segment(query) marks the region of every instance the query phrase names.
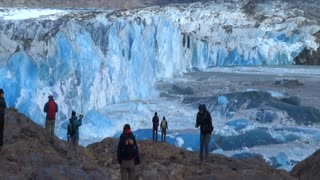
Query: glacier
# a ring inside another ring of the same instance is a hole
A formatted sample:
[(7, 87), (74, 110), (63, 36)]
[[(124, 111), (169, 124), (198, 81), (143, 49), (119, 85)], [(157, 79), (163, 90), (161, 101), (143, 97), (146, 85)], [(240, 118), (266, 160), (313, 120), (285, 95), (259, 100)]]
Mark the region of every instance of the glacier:
[[(142, 130), (151, 127), (151, 117), (155, 111), (164, 114), (169, 113), (166, 117), (173, 120), (169, 130), (176, 130), (167, 141), (192, 150), (198, 150), (194, 145), (198, 141), (193, 133), (184, 133), (184, 129), (192, 129), (196, 108), (181, 105), (181, 99), (167, 101), (160, 98), (157, 86), (157, 81), (169, 81), (173, 78), (182, 77), (185, 72), (205, 71), (213, 67), (229, 67), (242, 66), (253, 67), (269, 65), (290, 65), (295, 63), (294, 58), (305, 49), (315, 50), (320, 47), (314, 34), (320, 31), (320, 27), (317, 21), (304, 17), (300, 10), (287, 8), (286, 3), (280, 3), (276, 1), (260, 6), (256, 17), (245, 14), (241, 9), (241, 4), (216, 3), (211, 2), (175, 5), (164, 7), (157, 6), (130, 10), (65, 10), (31, 9), (0, 9), (0, 85), (6, 92), (6, 100), (9, 107), (14, 107), (44, 127), (45, 115), (42, 110), (49, 94), (53, 94), (59, 108), (55, 134), (62, 139), (66, 139), (66, 124), (72, 110), (86, 114), (80, 132), (80, 144), (85, 145), (118, 134), (125, 122), (130, 124), (141, 139), (150, 135)], [(251, 126), (239, 121), (221, 130), (221, 134), (237, 135), (237, 126), (248, 126), (248, 134), (264, 134), (266, 141), (280, 141), (263, 129), (251, 130)], [(282, 167), (286, 157), (281, 154), (273, 156), (280, 161)], [(221, 96), (221, 103), (226, 104), (228, 100)], [(222, 148), (233, 149), (227, 142)], [(288, 141), (294, 143), (296, 136), (290, 137)], [(253, 141), (253, 146), (258, 144), (259, 139)], [(192, 138), (193, 145), (186, 140)]]

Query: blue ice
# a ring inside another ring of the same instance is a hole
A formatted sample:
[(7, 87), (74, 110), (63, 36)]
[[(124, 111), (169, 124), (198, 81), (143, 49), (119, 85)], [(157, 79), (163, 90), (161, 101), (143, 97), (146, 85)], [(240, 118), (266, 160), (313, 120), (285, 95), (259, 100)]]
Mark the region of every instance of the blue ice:
[(247, 126), (252, 124), (253, 123), (248, 120), (244, 119), (235, 119), (237, 120), (233, 120), (226, 123), (226, 125), (233, 127), (236, 131), (242, 130), (243, 129), (247, 127)]

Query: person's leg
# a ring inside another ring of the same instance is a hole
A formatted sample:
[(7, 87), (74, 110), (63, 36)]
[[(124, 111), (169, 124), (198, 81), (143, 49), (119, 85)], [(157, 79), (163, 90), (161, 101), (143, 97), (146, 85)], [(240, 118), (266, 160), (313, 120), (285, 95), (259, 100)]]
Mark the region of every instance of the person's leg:
[(166, 129), (164, 129), (164, 134), (163, 132), (164, 136), (164, 142), (166, 142)]
[(155, 135), (156, 137), (156, 141), (157, 143), (158, 135), (158, 129), (157, 127)]
[(46, 119), (45, 122), (45, 131), (46, 131), (48, 138), (50, 135), (50, 129), (49, 124), (49, 120)]
[(163, 142), (163, 128), (161, 131), (161, 142)]
[(4, 131), (4, 115), (0, 115), (0, 149), (1, 147), (0, 151), (2, 151), (3, 145)]
[(54, 137), (54, 127), (55, 123), (54, 120), (46, 120), (45, 127), (45, 128), (47, 132), (47, 133), (50, 143), (53, 143)]
[(153, 143), (155, 139), (154, 138), (155, 138), (154, 135), (155, 131), (156, 130), (152, 129), (153, 134)]
[(72, 138), (72, 151), (75, 157), (76, 157), (76, 140), (74, 136)]
[(67, 155), (68, 158), (72, 158), (73, 145), (73, 141), (71, 135), (69, 138), (68, 145), (69, 147)]
[(79, 142), (79, 140), (77, 139), (75, 139), (75, 157), (78, 158)]
[(53, 139), (54, 137), (54, 132), (55, 124), (55, 120), (51, 120), (53, 121), (50, 121), (50, 134)]
[(130, 160), (129, 162), (128, 160), (128, 179), (130, 180), (134, 180), (135, 178), (135, 167), (134, 160)]
[(205, 141), (204, 139), (205, 143), (204, 141), (205, 145), (205, 159), (207, 162), (208, 158), (209, 148), (208, 146), (211, 138), (211, 135), (210, 134), (206, 134), (205, 137)]
[(204, 135), (200, 133), (200, 154), (199, 158), (200, 156), (200, 161), (204, 160), (203, 159), (203, 149), (205, 137)]
[(134, 180), (135, 176), (135, 169), (134, 169), (135, 167), (134, 160), (122, 160), (121, 164), (120, 165), (121, 176), (121, 180), (126, 180), (130, 179)]
[(121, 162), (120, 166), (120, 170), (121, 180), (127, 180), (128, 178), (128, 174), (127, 169), (123, 166), (124, 162)]
[(46, 118), (45, 123), (45, 129), (47, 137), (49, 142), (52, 143), (51, 132), (50, 128), (51, 128), (50, 124), (50, 120), (47, 120)]

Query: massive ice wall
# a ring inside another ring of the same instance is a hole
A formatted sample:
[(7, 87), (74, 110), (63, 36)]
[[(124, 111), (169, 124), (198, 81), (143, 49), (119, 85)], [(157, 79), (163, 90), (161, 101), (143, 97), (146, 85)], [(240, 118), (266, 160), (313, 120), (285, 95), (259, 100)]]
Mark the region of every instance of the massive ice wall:
[[(13, 19), (14, 11), (1, 10), (0, 43), (0, 86), (6, 90), (6, 99), (9, 105), (17, 108), (40, 124), (44, 124), (44, 114), (42, 108), (47, 99), (48, 93), (53, 93), (60, 107), (59, 119), (67, 119), (72, 108), (85, 113), (97, 112), (108, 104), (147, 99), (157, 96), (155, 85), (156, 80), (163, 78), (169, 78), (190, 70), (201, 70), (213, 66), (275, 65), (294, 64), (293, 60), (304, 48), (315, 49), (319, 47), (313, 34), (320, 30), (316, 22), (308, 19), (297, 9), (290, 10), (284, 8), (285, 4), (279, 4), (268, 3), (261, 7), (254, 17), (244, 14), (239, 6), (227, 4), (210, 2), (159, 8), (155, 7), (125, 11), (66, 11), (44, 16), (28, 18), (24, 15)], [(23, 10), (28, 13), (35, 10)]]
[(152, 22), (147, 24), (138, 19), (127, 21), (123, 19), (113, 20), (99, 18), (81, 21), (65, 18), (57, 20), (29, 20), (5, 21), (1, 28), (1, 69), (0, 73), (2, 78), (0, 86), (6, 89), (6, 96), (9, 106), (13, 106), (34, 119), (39, 123), (43, 123), (42, 107), (47, 100), (48, 93), (53, 93), (60, 106), (60, 118), (65, 119), (71, 109), (75, 109), (87, 112), (93, 109), (101, 109), (107, 104), (136, 100), (147, 99), (157, 95), (154, 89), (154, 84), (157, 78), (166, 77), (171, 77), (180, 73), (185, 69), (184, 65), (181, 61), (179, 47), (180, 37), (180, 31), (169, 21), (155, 17)]

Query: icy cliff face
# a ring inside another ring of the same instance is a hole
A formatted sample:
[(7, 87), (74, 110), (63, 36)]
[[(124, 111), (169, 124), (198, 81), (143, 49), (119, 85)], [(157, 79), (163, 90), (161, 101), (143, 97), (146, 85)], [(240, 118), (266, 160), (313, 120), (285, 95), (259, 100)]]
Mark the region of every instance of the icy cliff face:
[[(91, 126), (114, 127), (114, 119), (109, 119), (101, 115), (101, 109), (110, 104), (139, 100), (147, 100), (157, 97), (155, 82), (160, 79), (178, 76), (187, 71), (194, 70), (203, 70), (212, 66), (236, 66), (277, 65), (294, 64), (293, 59), (304, 49), (316, 50), (318, 45), (313, 34), (320, 30), (317, 21), (304, 17), (302, 10), (288, 8), (286, 3), (272, 2), (262, 4), (256, 7), (256, 13), (250, 16), (243, 11), (243, 2), (237, 3), (230, 1), (230, 3), (213, 2), (178, 5), (167, 7), (153, 7), (124, 11), (55, 11), (2, 9), (0, 13), (1, 24), (0, 29), (0, 86), (6, 90), (6, 99), (9, 106), (14, 106), (40, 124), (44, 124), (44, 115), (41, 111), (49, 93), (53, 93), (60, 107), (59, 120), (67, 119), (72, 109), (86, 113), (87, 122), (91, 119)], [(104, 126), (93, 121), (97, 118), (104, 122)]]

